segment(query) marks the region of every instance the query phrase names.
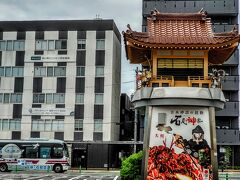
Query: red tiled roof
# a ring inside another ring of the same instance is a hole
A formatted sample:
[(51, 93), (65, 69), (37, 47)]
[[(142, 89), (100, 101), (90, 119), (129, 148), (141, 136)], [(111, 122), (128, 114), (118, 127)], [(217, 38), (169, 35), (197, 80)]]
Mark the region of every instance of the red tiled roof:
[(132, 31), (131, 30), (126, 32), (126, 35), (130, 35), (133, 39), (150, 44), (167, 45), (212, 45), (221, 44), (227, 41), (230, 41), (236, 38), (236, 32), (231, 32), (223, 35), (219, 34), (215, 34), (212, 32), (211, 21), (209, 18), (206, 18), (206, 14), (201, 12), (197, 13), (187, 13), (183, 14), (177, 13), (159, 13), (158, 11), (154, 11), (151, 16), (147, 20), (147, 29), (148, 27), (147, 33), (140, 33)]
[(147, 33), (132, 31), (131, 28), (122, 34), (124, 34), (125, 45), (127, 40), (140, 47), (151, 48), (175, 48), (202, 49), (229, 48), (235, 43), (239, 41), (240, 37), (236, 30), (226, 33), (219, 33), (217, 34), (212, 32), (211, 21), (207, 16), (205, 12), (191, 13), (161, 13), (155, 9), (147, 19)]

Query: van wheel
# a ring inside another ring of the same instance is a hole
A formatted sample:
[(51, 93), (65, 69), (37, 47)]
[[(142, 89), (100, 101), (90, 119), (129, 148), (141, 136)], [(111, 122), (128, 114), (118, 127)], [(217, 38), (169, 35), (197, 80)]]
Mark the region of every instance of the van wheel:
[(53, 169), (55, 173), (59, 173), (63, 172), (63, 170), (62, 165), (58, 164), (55, 164), (53, 168)]
[(1, 165), (0, 163), (0, 172), (4, 172), (8, 171), (8, 167), (6, 163), (2, 163)]

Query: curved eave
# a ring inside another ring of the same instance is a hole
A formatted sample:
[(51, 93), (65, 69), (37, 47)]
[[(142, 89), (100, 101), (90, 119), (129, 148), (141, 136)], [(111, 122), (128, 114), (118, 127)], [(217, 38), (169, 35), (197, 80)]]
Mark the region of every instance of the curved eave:
[(130, 37), (126, 37), (126, 43), (128, 44), (125, 44), (127, 50), (126, 51), (128, 59), (130, 59), (131, 63), (142, 63), (142, 61), (140, 60), (135, 60), (136, 56), (134, 51), (139, 50), (137, 53), (140, 53), (141, 51), (155, 49), (166, 49), (164, 50), (170, 49), (168, 50), (177, 49), (184, 49), (189, 50), (193, 49), (194, 50), (208, 50), (209, 52), (209, 62), (212, 64), (221, 64), (228, 60), (228, 59), (232, 54), (237, 47), (238, 45), (239, 40), (239, 36), (236, 37), (231, 39), (232, 40), (225, 41), (221, 43), (211, 44), (161, 44), (151, 43), (134, 39)]
[(227, 61), (234, 52), (236, 50), (237, 46), (236, 44), (236, 46), (232, 46), (228, 48), (217, 49), (213, 49), (209, 50), (208, 59), (209, 63), (214, 64), (222, 64)]

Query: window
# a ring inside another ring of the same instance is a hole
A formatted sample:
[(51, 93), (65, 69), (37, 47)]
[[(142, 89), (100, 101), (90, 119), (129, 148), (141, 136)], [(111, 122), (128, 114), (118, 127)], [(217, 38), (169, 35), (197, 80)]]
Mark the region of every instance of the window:
[(40, 119), (33, 119), (32, 122), (32, 131), (44, 131), (44, 120)]
[(34, 94), (33, 95), (33, 103), (42, 103), (53, 104), (51, 103), (59, 104), (57, 103), (62, 104), (60, 103), (64, 104), (65, 100), (65, 94), (63, 93), (45, 93), (47, 94), (41, 93), (36, 93)]
[(63, 131), (64, 129), (64, 120), (62, 119), (42, 119), (38, 118), (40, 119), (32, 119), (32, 131)]
[(95, 94), (95, 104), (103, 104), (103, 94)]
[(9, 51), (13, 50), (13, 41), (12, 40), (8, 40), (7, 43), (6, 50)]
[(6, 49), (6, 41), (0, 41), (0, 49), (1, 51), (5, 51)]
[(62, 78), (58, 77), (57, 80), (57, 85), (56, 92), (59, 93), (65, 93), (66, 91), (66, 78), (64, 77)]
[(77, 48), (80, 49), (86, 49), (86, 40), (85, 39), (81, 39), (79, 40), (78, 41)]
[(81, 119), (82, 120), (78, 119), (75, 119), (75, 131), (83, 131), (83, 120)]
[(12, 70), (12, 76), (19, 77), (23, 77), (24, 72), (23, 74), (24, 71), (24, 68), (22, 67), (13, 67)]
[(102, 132), (103, 130), (103, 120), (101, 119), (95, 119), (94, 122), (94, 132)]
[(37, 148), (34, 146), (27, 146), (25, 150), (25, 158), (37, 158), (38, 156), (38, 148)]
[(35, 39), (37, 40), (41, 39), (44, 39), (44, 31), (36, 31), (35, 34)]
[(10, 127), (10, 130), (21, 130), (21, 119), (12, 119), (10, 120), (9, 121), (10, 126), (9, 124)]
[(26, 51), (16, 51), (15, 66), (19, 66), (17, 67), (22, 66), (23, 67), (24, 66), (25, 52)]
[(97, 39), (96, 42), (96, 49), (99, 50), (104, 50), (105, 48), (105, 40), (103, 39)]
[(104, 93), (104, 77), (96, 77), (95, 80), (95, 93)]
[(20, 51), (24, 51), (25, 47), (25, 41), (23, 40), (8, 40), (6, 41), (0, 41), (0, 50), (3, 51), (7, 50), (8, 51), (13, 51), (11, 50)]
[(85, 66), (86, 62), (86, 51), (77, 51), (76, 60), (76, 65), (79, 66)]
[(76, 96), (75, 102), (76, 100), (76, 104), (84, 104), (84, 95), (85, 94), (80, 93), (76, 94), (75, 98)]
[(22, 77), (23, 78), (19, 77), (15, 77), (14, 82), (14, 93), (23, 93), (24, 78)]
[(54, 76), (66, 76), (66, 67), (55, 67), (54, 70)]
[(33, 94), (33, 103), (44, 103), (45, 101), (45, 94)]
[(52, 131), (64, 131), (64, 120), (59, 119), (56, 119), (52, 120)]
[(86, 31), (77, 31), (77, 39), (86, 39)]
[(0, 76), (4, 76), (4, 67), (0, 67)]
[(51, 148), (52, 147), (40, 147), (40, 158), (45, 158), (43, 159), (50, 158)]
[(20, 140), (21, 138), (21, 131), (12, 131), (12, 140)]
[(2, 122), (2, 130), (9, 130), (9, 120), (7, 119), (3, 119)]
[(75, 131), (77, 132), (74, 132), (74, 141), (83, 141), (83, 132), (79, 131)]
[(75, 119), (84, 119), (84, 105), (75, 105), (75, 111), (74, 109), (75, 114), (74, 115)]
[(57, 94), (53, 94), (53, 103), (64, 103), (65, 101), (65, 95), (61, 93), (55, 93)]
[(44, 127), (45, 125), (44, 129), (45, 127), (45, 131), (51, 131), (52, 129), (52, 120), (48, 119), (46, 119), (45, 122)]
[(79, 77), (77, 78), (76, 79), (76, 93), (84, 93), (85, 89), (85, 78), (83, 77)]
[(54, 132), (54, 139), (60, 140), (64, 140), (64, 132)]
[(85, 67), (77, 67), (77, 72), (76, 76), (85, 76)]
[(4, 101), (3, 100), (3, 93), (0, 93), (0, 102)]
[(5, 76), (8, 77), (12, 76), (12, 68), (10, 67), (5, 67)]
[(48, 40), (48, 50), (55, 50), (55, 41), (53, 40)]
[(17, 40), (25, 40), (26, 38), (26, 32), (24, 31), (18, 31), (17, 34)]
[(55, 42), (55, 46), (57, 50), (67, 49), (67, 40), (56, 40)]
[(96, 31), (96, 39), (105, 39), (105, 31)]
[(47, 75), (48, 77), (52, 77), (53, 75), (53, 67), (47, 67)]
[(59, 31), (58, 35), (58, 39), (68, 39), (68, 31)]
[(30, 135), (31, 138), (40, 138), (40, 132), (36, 132), (32, 131)]
[(4, 96), (4, 103), (9, 103), (10, 94), (9, 93), (5, 93)]
[(42, 78), (40, 77), (34, 77), (33, 80), (33, 92), (36, 93), (42, 92)]
[(52, 93), (47, 93), (46, 96), (46, 103), (48, 104), (52, 103)]
[(53, 154), (52, 158), (62, 158), (63, 156), (63, 147), (53, 147)]
[(22, 94), (11, 94), (10, 104), (11, 103), (21, 103), (22, 101)]
[(95, 75), (97, 77), (103, 77), (104, 75), (104, 67), (100, 66), (96, 66), (96, 70)]
[(12, 117), (15, 118), (22, 118), (22, 104), (13, 104), (13, 112)]
[(93, 132), (93, 140), (96, 141), (102, 141), (103, 139), (103, 133), (101, 132)]
[(98, 66), (104, 66), (105, 64), (105, 50), (96, 50), (95, 59), (95, 65)]
[(104, 106), (102, 105), (95, 104), (94, 107), (94, 119), (103, 119), (103, 110)]
[(47, 40), (36, 40), (35, 49), (38, 50), (47, 50)]
[(34, 67), (34, 76), (46, 76), (46, 67)]
[(16, 51), (23, 51), (25, 48), (25, 42), (24, 41), (16, 40), (18, 41), (13, 41), (13, 49)]

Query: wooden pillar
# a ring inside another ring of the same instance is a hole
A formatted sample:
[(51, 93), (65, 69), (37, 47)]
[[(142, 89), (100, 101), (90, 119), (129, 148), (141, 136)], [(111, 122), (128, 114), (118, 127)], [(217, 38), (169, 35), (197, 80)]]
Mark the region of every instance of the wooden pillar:
[(205, 52), (204, 55), (204, 77), (208, 77), (208, 52)]
[(157, 79), (157, 50), (152, 50), (152, 62), (153, 60), (152, 69), (153, 79)]

